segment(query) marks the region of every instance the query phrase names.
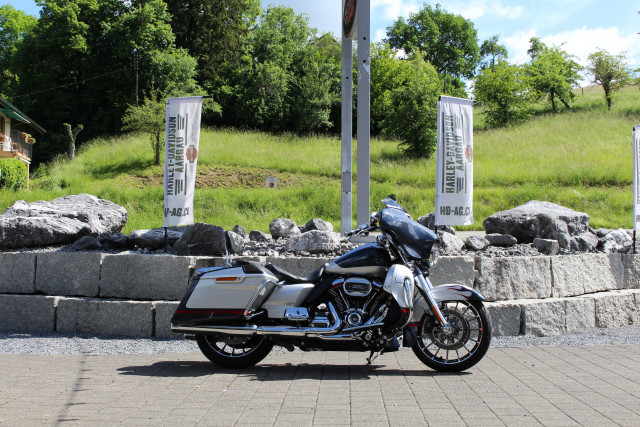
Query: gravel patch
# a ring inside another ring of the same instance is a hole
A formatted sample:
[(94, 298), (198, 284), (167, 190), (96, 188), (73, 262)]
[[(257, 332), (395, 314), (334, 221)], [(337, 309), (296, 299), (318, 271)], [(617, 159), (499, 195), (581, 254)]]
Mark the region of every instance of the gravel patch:
[[(14, 333), (0, 332), (0, 354), (68, 355), (73, 354), (105, 355), (120, 354), (150, 354), (199, 352), (198, 346), (195, 341), (181, 339), (127, 338), (83, 334), (45, 333)], [(513, 337), (493, 337), (491, 347), (559, 346), (585, 346), (619, 344), (640, 344), (640, 324), (621, 328), (588, 330), (552, 337), (517, 336)], [(275, 351), (287, 351), (278, 347)]]

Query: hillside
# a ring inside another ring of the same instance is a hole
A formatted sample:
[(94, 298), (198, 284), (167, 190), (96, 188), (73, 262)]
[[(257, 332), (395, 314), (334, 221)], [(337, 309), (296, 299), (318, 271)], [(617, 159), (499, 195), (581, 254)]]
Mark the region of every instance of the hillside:
[[(612, 112), (606, 111), (600, 87), (591, 87), (579, 92), (572, 111), (551, 114), (542, 103), (536, 115), (521, 125), (499, 130), (477, 130), (474, 137), (475, 181), (474, 203), (475, 225), (467, 228), (481, 229), (484, 218), (497, 211), (514, 207), (533, 199), (550, 201), (590, 214), (592, 226), (610, 228), (631, 227), (632, 211), (632, 175), (631, 134), (633, 125), (640, 123), (640, 92), (637, 87), (626, 88), (615, 97)], [(229, 230), (237, 223), (248, 229), (267, 230), (269, 222), (276, 217), (290, 217), (300, 224), (314, 217), (321, 217), (340, 229), (340, 138), (318, 137), (275, 136), (262, 133), (203, 129), (194, 209), (197, 221), (219, 225)], [(12, 192), (4, 190), (0, 195), (0, 211), (17, 200), (49, 200), (62, 195), (88, 193), (114, 201), (129, 210), (129, 221), (124, 231), (162, 226), (163, 188), (162, 166), (154, 166), (148, 136), (129, 135), (120, 138), (94, 140), (82, 147), (74, 162), (59, 160), (40, 167), (35, 173), (31, 191)], [(372, 210), (377, 208), (382, 197), (390, 193), (396, 193), (400, 201), (416, 217), (434, 210), (435, 161), (406, 159), (401, 156), (394, 141), (373, 140), (371, 148)], [(278, 176), (279, 190), (264, 189), (266, 176)], [(481, 111), (476, 111), (477, 128), (482, 126)]]

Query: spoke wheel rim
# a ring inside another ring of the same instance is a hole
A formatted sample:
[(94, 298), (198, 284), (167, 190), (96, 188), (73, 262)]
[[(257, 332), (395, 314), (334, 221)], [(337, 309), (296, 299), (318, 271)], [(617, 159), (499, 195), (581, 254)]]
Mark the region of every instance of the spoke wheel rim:
[(246, 356), (250, 354), (258, 348), (264, 338), (260, 337), (229, 337), (207, 336), (205, 338), (210, 348), (217, 353), (223, 356), (233, 358)]
[(433, 361), (440, 364), (450, 364), (463, 362), (474, 354), (478, 349), (484, 337), (484, 327), (481, 316), (474, 306), (465, 301), (455, 301), (443, 304), (441, 311), (452, 327), (450, 332), (444, 331), (440, 325), (436, 325), (434, 320), (422, 322), (419, 334), (419, 342), (422, 352)]

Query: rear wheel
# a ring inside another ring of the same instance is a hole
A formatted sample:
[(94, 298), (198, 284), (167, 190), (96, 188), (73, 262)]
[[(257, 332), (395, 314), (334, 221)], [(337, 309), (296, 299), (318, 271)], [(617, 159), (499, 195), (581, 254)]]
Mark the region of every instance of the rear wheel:
[(238, 369), (253, 366), (265, 358), (269, 353), (274, 345), (266, 336), (223, 336), (199, 334), (195, 336), (199, 347), (204, 355), (212, 362), (221, 367), (227, 368)]
[(449, 328), (445, 329), (436, 320), (432, 313), (426, 313), (420, 321), (417, 340), (412, 348), (417, 357), (428, 366), (435, 370), (449, 372), (457, 372), (465, 370), (471, 367), (481, 360), (489, 348), (491, 337), (491, 323), (484, 306), (480, 301), (444, 301), (440, 306), (443, 315), (449, 324)]

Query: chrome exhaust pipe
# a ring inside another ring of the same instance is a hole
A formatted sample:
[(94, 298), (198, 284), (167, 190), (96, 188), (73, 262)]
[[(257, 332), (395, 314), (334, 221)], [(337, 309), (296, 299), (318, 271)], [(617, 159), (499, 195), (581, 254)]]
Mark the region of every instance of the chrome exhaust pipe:
[(226, 326), (222, 325), (208, 326), (181, 326), (171, 325), (171, 332), (190, 334), (209, 333), (233, 335), (276, 335), (302, 337), (308, 336), (315, 337), (320, 337), (335, 334), (339, 331), (341, 324), (338, 314), (330, 301), (327, 305), (332, 315), (334, 320), (333, 324), (327, 327), (306, 327), (300, 328), (288, 326), (260, 326), (256, 325), (242, 326)]

